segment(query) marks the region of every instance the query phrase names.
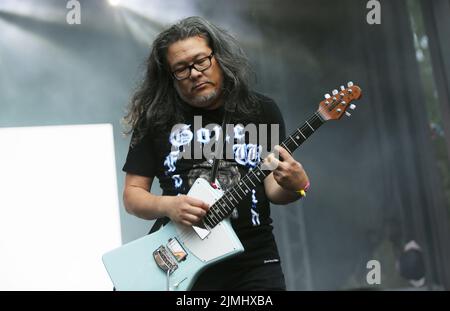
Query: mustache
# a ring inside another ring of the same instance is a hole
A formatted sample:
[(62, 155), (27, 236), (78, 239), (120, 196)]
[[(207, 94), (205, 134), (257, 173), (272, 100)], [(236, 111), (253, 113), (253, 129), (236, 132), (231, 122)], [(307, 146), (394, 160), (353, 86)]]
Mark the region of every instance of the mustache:
[(207, 81), (202, 81), (195, 84), (191, 89), (192, 92), (195, 88), (196, 88), (204, 84), (208, 84), (207, 83), (214, 85), (215, 84), (211, 81), (209, 80)]

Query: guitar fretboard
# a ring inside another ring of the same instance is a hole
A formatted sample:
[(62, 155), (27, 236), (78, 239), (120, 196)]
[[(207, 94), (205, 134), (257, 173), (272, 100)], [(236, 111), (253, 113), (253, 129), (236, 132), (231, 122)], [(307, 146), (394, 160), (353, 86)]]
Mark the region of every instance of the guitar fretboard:
[[(262, 162), (252, 169), (235, 185), (226, 191), (221, 198), (212, 205), (203, 220), (207, 227), (212, 228), (216, 226), (220, 222), (231, 214), (234, 208), (247, 196), (252, 193), (252, 189), (255, 189), (257, 184), (260, 184), (272, 172), (269, 170), (265, 170), (261, 168)], [(299, 127), (279, 145), (284, 148), (291, 154), (317, 130), (325, 122), (319, 113), (315, 112), (302, 126)]]

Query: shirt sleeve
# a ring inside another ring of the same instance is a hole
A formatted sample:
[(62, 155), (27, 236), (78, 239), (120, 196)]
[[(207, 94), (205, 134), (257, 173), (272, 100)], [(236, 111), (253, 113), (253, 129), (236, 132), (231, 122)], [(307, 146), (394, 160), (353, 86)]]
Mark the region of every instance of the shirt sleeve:
[[(136, 144), (133, 146), (130, 145), (127, 156), (126, 161), (122, 169), (125, 172), (137, 175), (148, 177), (153, 177), (156, 175), (155, 162), (156, 158), (155, 153), (152, 146), (153, 146), (151, 135), (147, 134)], [(135, 133), (133, 133), (132, 141), (135, 136)]]

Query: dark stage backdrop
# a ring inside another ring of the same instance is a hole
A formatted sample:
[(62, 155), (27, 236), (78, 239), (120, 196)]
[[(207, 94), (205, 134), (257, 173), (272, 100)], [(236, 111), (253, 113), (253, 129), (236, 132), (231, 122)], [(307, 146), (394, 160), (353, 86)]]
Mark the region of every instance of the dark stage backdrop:
[[(285, 118), (288, 132), (300, 124), (313, 113), (324, 94), (350, 80), (361, 86), (364, 94), (351, 118), (326, 124), (294, 154), (308, 172), (312, 185), (307, 197), (303, 201), (284, 206), (273, 206), (272, 213), (288, 288), (292, 290), (321, 290), (371, 288), (378, 289), (400, 289), (411, 285), (398, 274), (396, 262), (406, 241), (416, 240), (424, 250), (427, 280), (425, 289), (450, 288), (450, 271), (446, 263), (450, 262), (449, 211), (445, 179), (439, 171), (429, 125), (423, 79), (420, 70), (411, 22), (411, 4), (406, 1), (381, 1), (381, 25), (369, 25), (366, 20), (368, 9), (364, 0), (328, 1), (323, 0), (281, 1), (277, 0), (163, 1), (129, 1), (136, 6), (109, 6), (106, 1), (82, 1), (82, 25), (68, 25), (65, 21), (65, 1), (23, 1), (22, 5), (34, 6), (34, 10), (19, 15), (12, 10), (0, 11), (0, 127), (17, 126), (98, 123), (110, 122), (114, 125), (119, 194), (122, 190), (124, 173), (120, 172), (128, 149), (129, 137), (123, 138), (120, 121), (127, 102), (141, 77), (151, 41), (167, 25), (178, 19), (191, 15), (200, 15), (230, 31), (238, 38), (251, 60), (257, 77), (253, 87), (277, 101)], [(449, 59), (449, 30), (444, 21), (450, 14), (449, 1), (418, 1), (414, 7), (424, 19), (441, 109), (448, 143)], [(127, 242), (144, 235), (152, 224), (127, 214), (121, 206), (122, 238)], [(366, 283), (369, 260), (378, 260), (381, 265), (381, 284), (376, 286)], [(161, 192), (155, 181), (152, 191)]]

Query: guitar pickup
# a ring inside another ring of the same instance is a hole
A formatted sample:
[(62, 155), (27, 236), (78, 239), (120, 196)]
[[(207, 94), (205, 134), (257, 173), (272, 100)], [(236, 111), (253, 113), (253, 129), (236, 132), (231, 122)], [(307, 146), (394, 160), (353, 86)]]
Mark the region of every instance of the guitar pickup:
[(168, 241), (167, 247), (178, 262), (185, 260), (188, 254), (187, 253), (183, 247), (176, 238), (170, 238)]

